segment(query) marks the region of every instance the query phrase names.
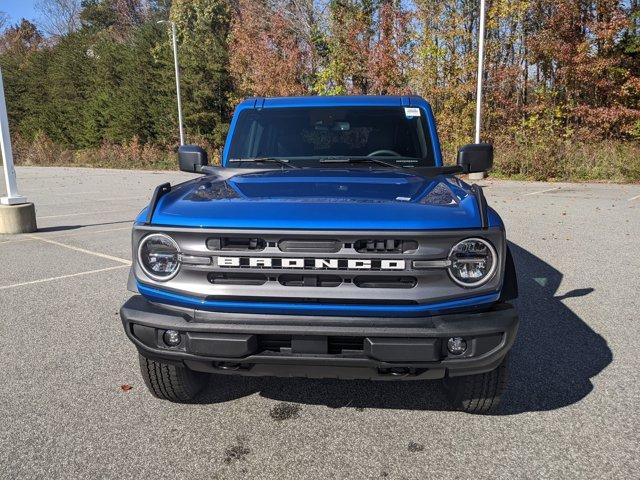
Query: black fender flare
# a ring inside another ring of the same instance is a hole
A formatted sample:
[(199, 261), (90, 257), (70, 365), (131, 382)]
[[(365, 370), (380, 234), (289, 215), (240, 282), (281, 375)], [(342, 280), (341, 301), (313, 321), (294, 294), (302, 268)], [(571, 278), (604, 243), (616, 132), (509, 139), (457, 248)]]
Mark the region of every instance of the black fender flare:
[(503, 286), (499, 301), (502, 302), (507, 302), (516, 299), (519, 295), (517, 274), (514, 260), (508, 244), (506, 249), (505, 270)]

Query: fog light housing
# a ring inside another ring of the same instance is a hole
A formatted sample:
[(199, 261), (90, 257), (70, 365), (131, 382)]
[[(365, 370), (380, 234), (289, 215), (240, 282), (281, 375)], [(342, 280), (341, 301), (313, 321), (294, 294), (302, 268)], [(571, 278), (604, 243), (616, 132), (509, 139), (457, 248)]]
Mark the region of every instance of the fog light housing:
[(170, 347), (174, 347), (178, 346), (181, 342), (181, 336), (179, 332), (174, 330), (168, 330), (164, 333), (163, 338), (163, 340), (166, 345)]
[(447, 344), (447, 348), (449, 352), (453, 355), (461, 355), (465, 353), (467, 349), (467, 343), (464, 338), (460, 337), (453, 337), (448, 340)]

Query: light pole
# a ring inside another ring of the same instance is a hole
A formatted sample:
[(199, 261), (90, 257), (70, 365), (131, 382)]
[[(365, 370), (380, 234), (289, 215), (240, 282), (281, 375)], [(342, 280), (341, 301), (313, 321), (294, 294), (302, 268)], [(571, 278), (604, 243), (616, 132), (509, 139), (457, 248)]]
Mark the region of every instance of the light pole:
[(7, 196), (0, 198), (0, 204), (7, 205), (19, 205), (27, 202), (26, 198), (22, 197), (18, 192), (15, 169), (13, 161), (12, 148), (8, 122), (8, 117), (3, 84), (2, 73), (0, 69), (0, 149), (3, 161), (5, 181), (6, 184)]
[(185, 144), (181, 98), (180, 81), (180, 73), (178, 59), (176, 26), (174, 21), (161, 20), (156, 23), (161, 24), (171, 24), (172, 38), (172, 43), (174, 60), (177, 100), (180, 143), (181, 146)]
[[(480, 143), (481, 139), (481, 125), (482, 103), (483, 79), (484, 66), (483, 68), (484, 59), (485, 35), (485, 10), (486, 12), (485, 0), (480, 0), (480, 14), (478, 40), (478, 62), (477, 81), (476, 104), (475, 135), (475, 143)], [(473, 180), (479, 180), (484, 178), (484, 172), (474, 173), (469, 175), (469, 178)]]
[(26, 198), (19, 194), (17, 185), (16, 172), (14, 167), (7, 109), (1, 68), (0, 71), (0, 151), (3, 163), (3, 167), (6, 186), (6, 196), (0, 198), (0, 234), (8, 234), (29, 233), (37, 230), (35, 208), (33, 203), (28, 203)]

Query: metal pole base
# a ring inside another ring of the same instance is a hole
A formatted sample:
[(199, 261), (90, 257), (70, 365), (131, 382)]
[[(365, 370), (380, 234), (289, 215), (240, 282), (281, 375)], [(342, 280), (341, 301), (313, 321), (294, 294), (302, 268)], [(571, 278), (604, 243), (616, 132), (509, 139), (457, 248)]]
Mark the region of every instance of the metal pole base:
[(26, 197), (20, 196), (13, 196), (11, 197), (0, 197), (0, 205), (16, 205), (25, 204), (28, 202), (27, 201)]
[(33, 203), (26, 203), (18, 205), (0, 205), (0, 234), (15, 234), (36, 232), (37, 228), (35, 208)]

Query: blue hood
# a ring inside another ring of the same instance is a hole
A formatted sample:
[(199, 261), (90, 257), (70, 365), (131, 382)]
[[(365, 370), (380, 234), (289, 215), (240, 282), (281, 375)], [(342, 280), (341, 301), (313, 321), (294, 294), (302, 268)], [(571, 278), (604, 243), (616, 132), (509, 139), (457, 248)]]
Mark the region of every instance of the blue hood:
[[(157, 225), (184, 227), (340, 230), (422, 230), (479, 228), (481, 224), (477, 204), (467, 185), (455, 177), (441, 176), (426, 178), (399, 170), (379, 169), (321, 169), (262, 170), (223, 176), (204, 176), (177, 186), (159, 200), (152, 222)], [(144, 219), (145, 211), (138, 219)]]

